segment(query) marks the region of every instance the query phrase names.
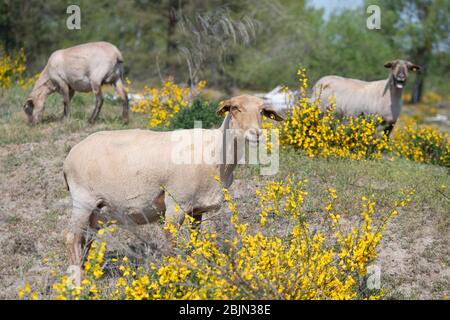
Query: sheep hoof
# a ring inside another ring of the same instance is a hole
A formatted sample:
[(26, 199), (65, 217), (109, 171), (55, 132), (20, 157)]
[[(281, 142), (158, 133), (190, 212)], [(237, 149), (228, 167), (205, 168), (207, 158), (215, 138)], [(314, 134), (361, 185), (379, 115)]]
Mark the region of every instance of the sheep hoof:
[(68, 275), (69, 273), (69, 277), (71, 284), (73, 290), (73, 287), (80, 287), (81, 285), (81, 266), (77, 265), (70, 265), (68, 269), (67, 270)]

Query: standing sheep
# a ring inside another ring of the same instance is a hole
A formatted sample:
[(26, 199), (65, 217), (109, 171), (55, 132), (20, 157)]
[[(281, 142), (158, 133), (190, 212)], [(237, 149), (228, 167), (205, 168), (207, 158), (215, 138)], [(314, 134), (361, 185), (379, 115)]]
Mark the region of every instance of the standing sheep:
[[(104, 209), (120, 221), (130, 219), (139, 224), (157, 221), (162, 214), (166, 220), (182, 225), (185, 211), (200, 221), (203, 213), (219, 209), (223, 201), (222, 186), (229, 187), (233, 181), (233, 172), (244, 153), (245, 145), (236, 142), (248, 141), (253, 146), (264, 138), (261, 125), (263, 115), (279, 121), (284, 120), (272, 108), (266, 105), (262, 99), (247, 95), (242, 95), (223, 102), (217, 110), (217, 114), (228, 113), (220, 129), (200, 129), (180, 130), (169, 132), (157, 132), (149, 130), (127, 130), (96, 132), (72, 148), (64, 163), (64, 176), (72, 197), (73, 207), (71, 219), (66, 235), (66, 243), (71, 264), (70, 270), (75, 281), (79, 283), (81, 270), (83, 234), (84, 230), (90, 226), (94, 228), (97, 220), (94, 213), (98, 209)], [(214, 177), (220, 177), (221, 185)]]
[(55, 92), (59, 92), (63, 96), (64, 106), (64, 117), (69, 115), (69, 103), (75, 92), (88, 92), (93, 91), (96, 98), (95, 108), (89, 120), (90, 123), (95, 123), (101, 109), (103, 102), (103, 98), (101, 90), (101, 86), (105, 84), (112, 84), (123, 101), (123, 110), (122, 115), (124, 123), (128, 123), (128, 100), (123, 81), (123, 60), (121, 52), (113, 45), (107, 42), (93, 42), (55, 51), (50, 57), (47, 63), (23, 107), (30, 123), (35, 124), (41, 122), (43, 115), (45, 102), (48, 96)]
[(420, 70), (420, 66), (404, 60), (394, 60), (384, 64), (385, 67), (390, 69), (390, 73), (388, 79), (368, 82), (355, 79), (341, 77), (332, 75), (323, 77), (317, 82), (313, 89), (312, 100), (319, 99), (322, 112), (326, 112), (330, 105), (329, 99), (335, 96), (336, 114), (342, 116), (377, 115), (381, 117), (385, 126), (384, 132), (389, 136), (397, 120), (401, 110), (402, 102), (402, 92), (408, 76), (408, 71), (413, 71)]

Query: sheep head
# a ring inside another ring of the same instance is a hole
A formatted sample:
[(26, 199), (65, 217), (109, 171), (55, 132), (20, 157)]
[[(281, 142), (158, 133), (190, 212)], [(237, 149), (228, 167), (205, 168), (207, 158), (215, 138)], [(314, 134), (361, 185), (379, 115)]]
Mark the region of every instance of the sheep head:
[(393, 60), (385, 63), (383, 66), (390, 69), (393, 82), (394, 86), (399, 89), (402, 89), (406, 83), (408, 76), (408, 71), (418, 71), (422, 68), (420, 66), (412, 63), (412, 62), (406, 60), (396, 59), (398, 60)]
[(262, 130), (262, 117), (265, 116), (274, 120), (279, 121), (284, 120), (272, 107), (268, 105), (261, 99), (257, 97), (249, 95), (240, 95), (224, 101), (217, 109), (217, 114), (220, 115), (226, 112), (229, 112), (231, 116), (230, 127), (235, 133), (243, 137), (251, 144), (257, 144), (263, 140), (264, 136)]

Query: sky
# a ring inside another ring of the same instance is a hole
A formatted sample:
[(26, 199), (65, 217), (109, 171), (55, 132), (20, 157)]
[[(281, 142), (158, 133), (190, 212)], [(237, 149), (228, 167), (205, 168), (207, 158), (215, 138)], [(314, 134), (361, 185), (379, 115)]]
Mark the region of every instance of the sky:
[(359, 6), (363, 4), (363, 0), (309, 0), (308, 2), (315, 7), (319, 8), (323, 8), (325, 9), (325, 13), (324, 14), (326, 19), (333, 11), (338, 11), (339, 9), (346, 8), (354, 8)]

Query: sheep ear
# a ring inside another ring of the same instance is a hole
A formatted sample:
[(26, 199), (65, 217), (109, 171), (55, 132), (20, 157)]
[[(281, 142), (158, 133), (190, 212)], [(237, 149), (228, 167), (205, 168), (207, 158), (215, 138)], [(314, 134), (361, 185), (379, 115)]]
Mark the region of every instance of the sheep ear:
[(385, 63), (384, 66), (386, 68), (391, 68), (393, 64), (393, 62), (391, 61), (389, 61)]
[(33, 112), (34, 104), (32, 100), (30, 99), (28, 99), (24, 105), (23, 107), (24, 111), (27, 115), (31, 116)]
[(230, 111), (231, 107), (233, 106), (233, 102), (231, 98), (220, 103), (216, 111), (216, 114), (219, 116), (223, 115), (226, 112)]
[(274, 120), (278, 121), (282, 121), (285, 119), (275, 111), (272, 107), (267, 105), (263, 105), (262, 110), (262, 114), (267, 117)]
[(419, 71), (421, 70), (421, 66), (411, 63), (408, 63), (408, 66), (407, 66), (409, 70), (414, 71)]

